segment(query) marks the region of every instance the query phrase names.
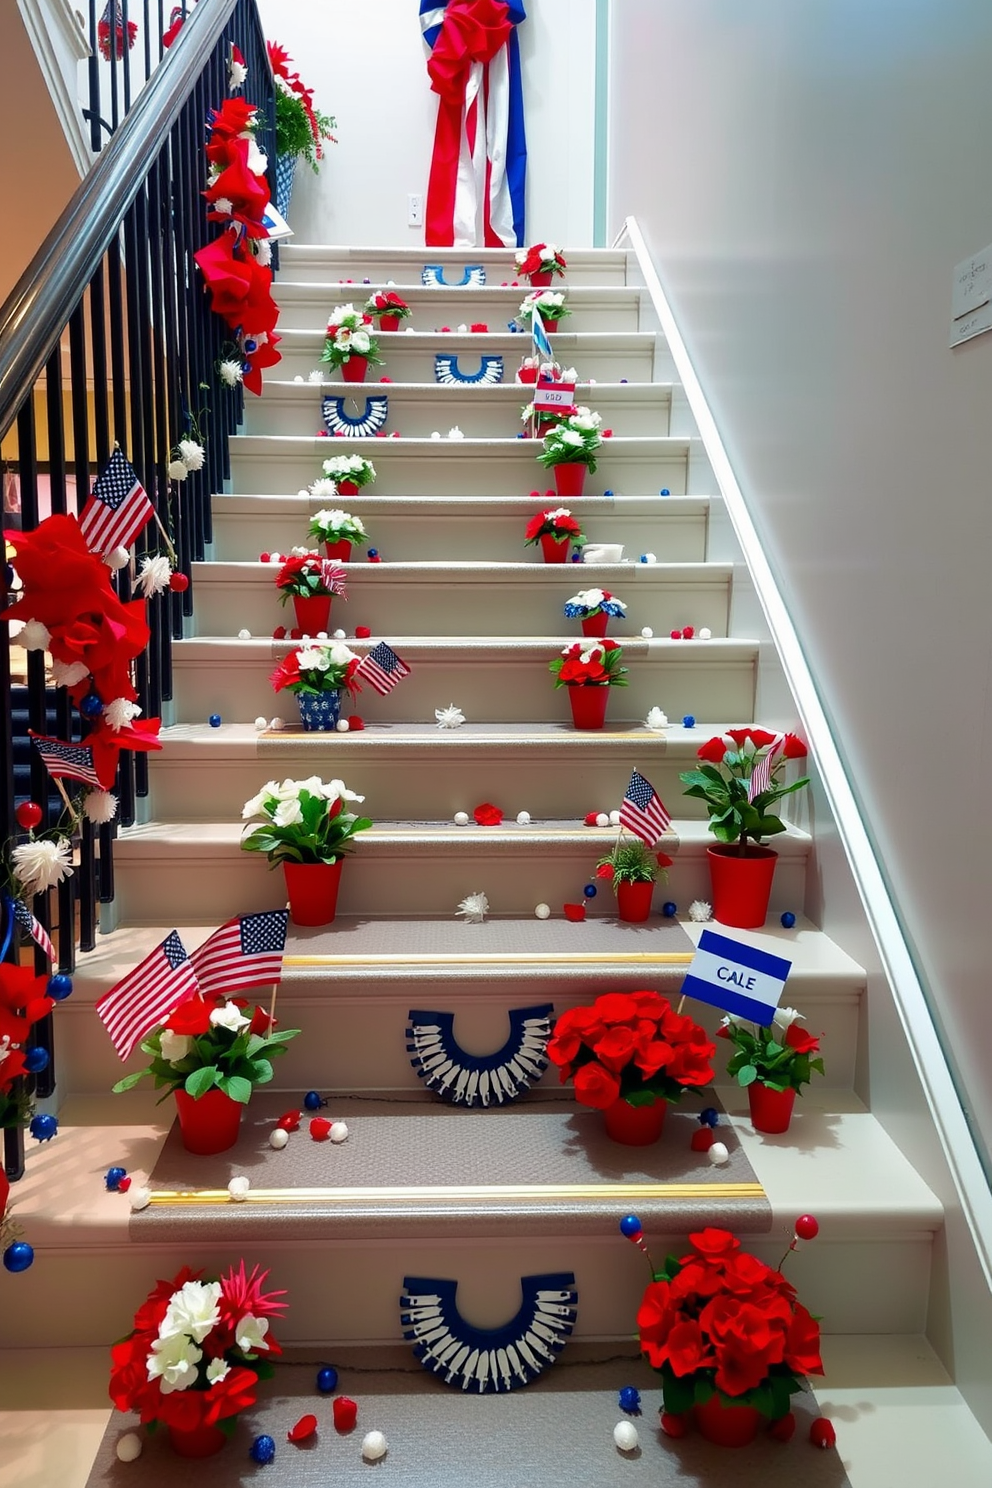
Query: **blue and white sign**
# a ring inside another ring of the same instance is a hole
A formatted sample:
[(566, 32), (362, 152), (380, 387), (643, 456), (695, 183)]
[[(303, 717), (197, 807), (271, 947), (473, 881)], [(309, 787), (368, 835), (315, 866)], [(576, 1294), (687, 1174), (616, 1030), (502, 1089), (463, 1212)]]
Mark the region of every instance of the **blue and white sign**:
[(792, 964), (783, 958), (705, 929), (701, 934), (696, 953), (681, 987), (681, 993), (763, 1026), (770, 1024), (774, 1012), (779, 1005)]

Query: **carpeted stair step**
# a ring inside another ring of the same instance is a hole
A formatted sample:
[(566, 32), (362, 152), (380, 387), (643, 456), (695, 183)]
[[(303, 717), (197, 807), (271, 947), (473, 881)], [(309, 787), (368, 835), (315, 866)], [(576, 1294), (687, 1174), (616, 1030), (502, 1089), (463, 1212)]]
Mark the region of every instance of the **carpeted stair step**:
[[(414, 282), (395, 285), (395, 291), (407, 302), (412, 315), (405, 325), (412, 325), (415, 330), (441, 331), (442, 327), (484, 323), (495, 331), (502, 331), (517, 315), (523, 299), (530, 291), (529, 286), (506, 287), (490, 282), (478, 287), (429, 287)], [(586, 331), (619, 332), (640, 330), (642, 291), (635, 286), (569, 286), (566, 299), (571, 313), (564, 323), (575, 333)], [(282, 275), (273, 283), (273, 295), (280, 308), (280, 328), (306, 329), (325, 324), (335, 305), (352, 302), (359, 309), (374, 287), (342, 286), (334, 283), (296, 282)]]
[[(366, 250), (345, 245), (280, 244), (280, 272), (293, 282), (315, 282), (341, 289), (357, 303), (367, 298), (374, 288), (396, 287), (398, 283), (419, 285), (425, 264), (441, 264), (444, 279), (458, 284), (467, 266), (483, 265), (488, 285), (516, 279), (525, 293), (531, 285), (517, 274), (513, 251), (500, 248), (379, 247)], [(568, 273), (552, 287), (622, 285), (626, 284), (628, 255), (624, 249), (568, 249)]]

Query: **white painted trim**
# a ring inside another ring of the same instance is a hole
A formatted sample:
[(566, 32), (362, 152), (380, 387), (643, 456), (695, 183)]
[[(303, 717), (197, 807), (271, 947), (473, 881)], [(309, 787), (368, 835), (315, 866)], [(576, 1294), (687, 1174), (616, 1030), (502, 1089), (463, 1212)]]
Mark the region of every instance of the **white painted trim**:
[(921, 1084), (923, 1088), (962, 1209), (967, 1219), (987, 1285), (992, 1286), (992, 1194), (928, 1006), (925, 990), (913, 960), (791, 618), (761, 544), (724, 445), (636, 218), (628, 216), (611, 246), (617, 248), (626, 237), (632, 247), (726, 507), (793, 696), (837, 826)]
[(67, 55), (74, 66), (91, 56), (91, 49), (69, 0), (17, 0), (19, 10), (60, 121), (75, 164), (81, 178), (89, 172), (92, 158), (74, 78), (66, 78), (63, 58)]

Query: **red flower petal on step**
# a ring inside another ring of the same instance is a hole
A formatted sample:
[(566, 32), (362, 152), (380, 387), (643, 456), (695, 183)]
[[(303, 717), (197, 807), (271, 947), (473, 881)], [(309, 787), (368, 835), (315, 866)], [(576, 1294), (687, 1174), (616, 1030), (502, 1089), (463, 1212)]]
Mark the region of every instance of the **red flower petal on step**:
[(285, 1113), (278, 1119), (277, 1126), (289, 1132), (294, 1132), (299, 1129), (302, 1113), (300, 1110), (292, 1110)]
[(119, 1192), (126, 1193), (129, 1189), (132, 1183), (131, 1177), (126, 1176), (118, 1180), (117, 1188)]
[(485, 323), (472, 323), (470, 327), (471, 332), (478, 333), (488, 333), (488, 325)]
[(602, 438), (611, 438), (613, 435), (613, 429), (606, 429), (602, 431)]
[(483, 803), (476, 807), (473, 813), (474, 819), (478, 825), (495, 827), (501, 825), (503, 821), (503, 813), (501, 809), (490, 803)]
[(832, 1447), (836, 1444), (836, 1430), (827, 1418), (819, 1417), (811, 1425), (809, 1435), (810, 1442), (815, 1446), (826, 1449)]
[(672, 630), (670, 633), (670, 638), (673, 640), (679, 640), (683, 639), (681, 630)]
[(365, 727), (364, 721), (359, 715), (352, 715), (349, 721), (349, 731), (363, 731)]
[(318, 1424), (316, 1415), (306, 1414), (299, 1419), (287, 1434), (287, 1440), (296, 1443), (306, 1440), (316, 1433)]
[(286, 627), (280, 626), (273, 631), (273, 638), (279, 640), (285, 639), (287, 634)]
[(589, 826), (596, 826), (598, 812), (589, 812), (584, 819), (584, 825)]
[(360, 626), (356, 626), (355, 632), (356, 638), (361, 639), (369, 638), (371, 635), (371, 628), (367, 626), (362, 625)]
[(586, 907), (584, 903), (567, 903), (563, 905), (563, 911), (567, 920), (574, 922), (579, 922), (584, 921), (586, 914)]
[(665, 853), (661, 852), (656, 855), (656, 860), (659, 866), (666, 868), (673, 865), (674, 859)]
[(340, 1432), (347, 1432), (353, 1429), (357, 1420), (358, 1408), (357, 1403), (347, 1397), (338, 1397), (334, 1399), (332, 1408), (335, 1428)]
[(596, 877), (602, 879), (612, 881), (615, 875), (615, 870), (612, 864), (605, 863), (598, 866), (596, 872)]
[(698, 1129), (693, 1133), (690, 1144), (691, 1150), (695, 1152), (707, 1152), (716, 1139), (715, 1133), (707, 1126)]
[(316, 1141), (327, 1141), (332, 1122), (326, 1118), (318, 1117), (312, 1119), (309, 1124), (309, 1129), (312, 1139)]

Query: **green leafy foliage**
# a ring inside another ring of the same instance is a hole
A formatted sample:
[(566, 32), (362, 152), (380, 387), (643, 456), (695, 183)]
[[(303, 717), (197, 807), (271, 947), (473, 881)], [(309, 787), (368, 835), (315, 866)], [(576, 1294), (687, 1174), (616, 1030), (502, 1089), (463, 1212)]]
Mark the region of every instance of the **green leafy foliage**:
[(621, 839), (611, 853), (601, 858), (596, 867), (611, 865), (614, 870), (612, 882), (613, 890), (616, 895), (620, 883), (655, 882), (660, 874), (667, 880), (667, 872), (659, 869), (656, 854), (652, 853), (640, 839)]
[[(208, 1032), (191, 1039), (190, 1047), (183, 1058), (173, 1061), (163, 1058), (161, 1041), (162, 1029), (158, 1029), (144, 1040), (139, 1047), (152, 1058), (148, 1068), (125, 1076), (112, 1087), (115, 1093), (129, 1090), (148, 1074), (152, 1076), (156, 1089), (164, 1089), (165, 1096), (182, 1087), (195, 1100), (216, 1087), (240, 1104), (248, 1104), (255, 1085), (269, 1083), (273, 1076), (272, 1060), (285, 1052), (286, 1046), (300, 1030), (271, 1031), (265, 1034), (252, 1034), (248, 1025), (236, 1033), (222, 1026), (212, 1026)], [(250, 1017), (250, 1007), (244, 1014)]]
[[(316, 145), (309, 119), (300, 99), (277, 88), (275, 97), (276, 103), (276, 146), (278, 155), (303, 158), (316, 174), (318, 167)], [(334, 118), (315, 110), (320, 138), (334, 142), (333, 130), (336, 126)]]
[(780, 761), (773, 769), (769, 788), (757, 794), (752, 801), (748, 801), (748, 789), (755, 755), (728, 749), (720, 767), (712, 763), (704, 762), (692, 770), (680, 773), (686, 796), (704, 801), (710, 818), (709, 828), (718, 841), (729, 844), (738, 843), (743, 854), (749, 839), (754, 843), (786, 831), (785, 823), (769, 809), (783, 798), (808, 785), (808, 776), (787, 785), (776, 780), (776, 774), (784, 762)]
[(343, 810), (330, 817), (326, 800), (303, 789), (300, 793), (301, 821), (285, 826), (276, 826), (273, 821), (252, 829), (241, 841), (242, 850), (267, 853), (271, 867), (284, 862), (307, 863), (332, 863), (352, 850), (352, 840), (356, 834), (372, 827), (372, 819)]
[(824, 1074), (824, 1062), (818, 1055), (818, 1043), (803, 1033), (800, 1038), (813, 1044), (810, 1049), (799, 1050), (789, 1045), (789, 1033), (776, 1027), (756, 1027), (740, 1022), (730, 1022), (725, 1025), (726, 1036), (733, 1042), (736, 1051), (727, 1066), (728, 1072), (744, 1089), (758, 1081), (773, 1090), (780, 1091), (791, 1088), (801, 1094), (803, 1085), (808, 1084), (812, 1073)]

